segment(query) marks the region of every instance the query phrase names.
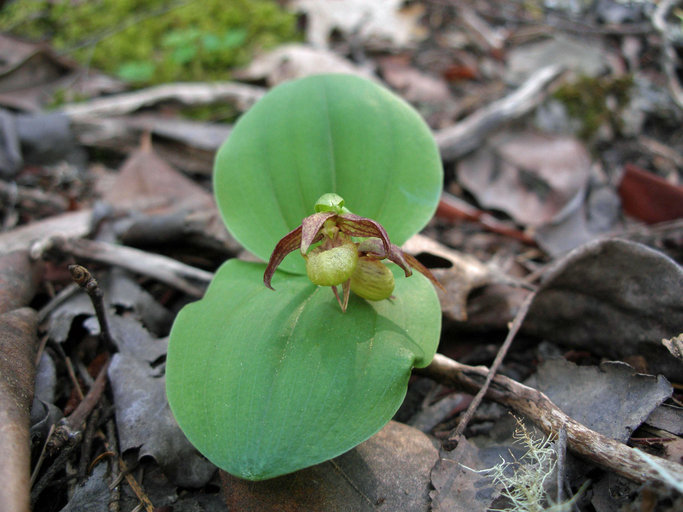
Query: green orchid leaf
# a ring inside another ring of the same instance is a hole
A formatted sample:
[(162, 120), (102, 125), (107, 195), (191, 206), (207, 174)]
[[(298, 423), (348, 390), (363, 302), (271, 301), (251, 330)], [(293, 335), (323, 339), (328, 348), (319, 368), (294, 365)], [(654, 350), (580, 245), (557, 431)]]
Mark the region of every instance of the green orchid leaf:
[(438, 300), (430, 282), (417, 272), (408, 279), (394, 264), (396, 284), (395, 299), (369, 302), (352, 295), (347, 313), (342, 313), (330, 289), (313, 286), (305, 276), (276, 272), (273, 279), (274, 292), (261, 284), (264, 265), (230, 260), (220, 268), (203, 299), (184, 308), (177, 317), (170, 336), (166, 372), (168, 400), (175, 417), (190, 441), (212, 462), (233, 475), (257, 481), (285, 474), (329, 459), (348, 450), (376, 433), (390, 420), (404, 398), (412, 366), (426, 366), (435, 354), (439, 338), (441, 317)]
[[(254, 254), (266, 262), (277, 241), (301, 223), (303, 218), (314, 213), (313, 206), (322, 193), (335, 193), (344, 198), (346, 207), (353, 213), (376, 220), (385, 227), (393, 243), (400, 245), (424, 226), (434, 213), (442, 187), (442, 168), (437, 147), (427, 126), (414, 109), (397, 96), (377, 84), (355, 76), (338, 74), (313, 76), (280, 85), (272, 90), (240, 118), (230, 136), (220, 149), (215, 162), (214, 187), (218, 205), (226, 225), (235, 238)], [(294, 273), (305, 273), (303, 259), (290, 254), (279, 268)]]

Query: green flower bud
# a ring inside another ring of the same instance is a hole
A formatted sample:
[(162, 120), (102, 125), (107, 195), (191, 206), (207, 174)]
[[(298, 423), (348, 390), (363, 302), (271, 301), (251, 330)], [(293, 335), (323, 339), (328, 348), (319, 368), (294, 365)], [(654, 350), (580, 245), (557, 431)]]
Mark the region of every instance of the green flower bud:
[(363, 298), (370, 300), (377, 301), (389, 298), (393, 292), (395, 284), (393, 275), (388, 267), (378, 260), (363, 257), (358, 260), (356, 268), (351, 277), (350, 287), (353, 292)]
[(325, 193), (316, 202), (314, 206), (315, 212), (333, 212), (337, 214), (350, 213), (348, 209), (344, 205), (344, 199), (336, 193)]
[(343, 245), (324, 250), (320, 247), (313, 249), (306, 257), (306, 268), (309, 279), (315, 284), (321, 286), (335, 286), (343, 283), (349, 279), (353, 273), (358, 262), (358, 257), (356, 245), (352, 241)]

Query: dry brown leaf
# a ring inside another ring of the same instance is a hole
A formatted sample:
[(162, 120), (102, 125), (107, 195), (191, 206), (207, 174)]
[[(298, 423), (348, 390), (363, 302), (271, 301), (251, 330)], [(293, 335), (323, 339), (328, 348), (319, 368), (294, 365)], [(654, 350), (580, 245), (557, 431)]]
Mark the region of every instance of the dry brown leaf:
[(537, 227), (561, 220), (577, 209), (582, 203), (589, 176), (591, 160), (584, 146), (575, 139), (568, 137), (538, 135), (533, 133), (506, 134), (493, 138), (491, 143), (463, 161), (458, 168), (458, 181), (471, 192), (483, 207), (504, 211), (522, 225)]
[(76, 63), (62, 56), (58, 55), (46, 45), (27, 42), (5, 34), (0, 34), (0, 54), (3, 58), (0, 62), (0, 103), (19, 110), (38, 111), (51, 99), (50, 92), (60, 88), (67, 93), (77, 92), (82, 97), (104, 92), (115, 92), (124, 89), (122, 83), (91, 70), (87, 73), (80, 72)]
[(210, 194), (190, 179), (181, 174), (159, 157), (153, 151), (149, 137), (144, 137), (140, 148), (129, 156), (122, 166), (113, 184), (101, 192), (104, 200), (117, 207), (126, 208), (133, 208), (140, 205), (161, 205), (175, 209), (185, 208), (190, 209), (210, 207), (213, 200)]
[(88, 209), (48, 217), (42, 220), (23, 225), (5, 233), (0, 233), (0, 255), (19, 250), (28, 250), (33, 242), (52, 236), (60, 235), (68, 238), (85, 236), (89, 232), (92, 210)]
[(497, 452), (493, 458), (491, 449), (486, 453), (463, 437), (458, 443), (457, 449), (450, 451), (441, 450), (439, 461), (435, 466), (431, 474), (432, 484), (434, 489), (430, 494), (432, 501), (432, 511), (437, 512), (469, 512), (481, 510), (487, 510), (499, 493), (499, 486), (494, 485), (489, 477), (476, 471), (487, 469), (500, 462), (502, 455)]
[(683, 361), (683, 332), (677, 336), (669, 339), (663, 339), (662, 343), (667, 350), (675, 357), (680, 361)]
[(242, 511), (313, 512), (332, 510), (339, 512), (368, 512), (380, 510), (410, 512), (425, 511), (429, 510), (430, 471), (438, 459), (438, 452), (426, 435), (414, 428), (395, 422), (390, 422), (385, 428), (361, 445), (333, 460), (284, 476), (260, 482), (245, 481), (222, 472), (221, 477), (223, 490), (229, 509)]
[(418, 234), (410, 238), (403, 246), (403, 250), (419, 258), (428, 257), (442, 261), (441, 268), (428, 265), (433, 274), (446, 290), (446, 293), (437, 289), (443, 313), (452, 320), (463, 321), (467, 320), (467, 298), (471, 290), (494, 281), (491, 271), (485, 264), (473, 257), (451, 249), (427, 237)]
[(443, 78), (428, 74), (411, 65), (406, 58), (399, 56), (388, 56), (380, 59), (379, 64), (383, 79), (407, 101), (413, 103), (446, 104), (453, 101), (448, 85)]
[(683, 271), (679, 265), (664, 254), (644, 245), (624, 240), (610, 239), (590, 243), (576, 249), (564, 258), (557, 261), (546, 274), (526, 317), (524, 327), (525, 331), (572, 348), (590, 349), (595, 355), (619, 359), (638, 354), (644, 355), (650, 373), (661, 373), (676, 382), (683, 378), (683, 366), (662, 344), (661, 340), (678, 334), (683, 323), (683, 303), (680, 298), (683, 287)]

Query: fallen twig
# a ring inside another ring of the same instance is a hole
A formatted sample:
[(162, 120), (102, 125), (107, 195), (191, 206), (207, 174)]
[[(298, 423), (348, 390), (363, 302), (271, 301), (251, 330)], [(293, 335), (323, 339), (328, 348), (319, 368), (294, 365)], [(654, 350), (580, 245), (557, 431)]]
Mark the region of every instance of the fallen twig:
[(52, 463), (38, 481), (32, 488), (30, 493), (31, 507), (33, 508), (41, 494), (53, 480), (59, 471), (61, 471), (66, 464), (69, 457), (73, 450), (79, 445), (82, 440), (82, 434), (80, 431), (75, 433), (75, 435), (69, 438), (67, 443)]
[(461, 199), (447, 192), (443, 192), (436, 212), (436, 216), (443, 219), (451, 220), (462, 219), (476, 222), (488, 230), (514, 239), (529, 245), (536, 245), (535, 240), (527, 234), (511, 225), (505, 223), (497, 219), (492, 215), (484, 211), (478, 209)]
[(556, 503), (562, 503), (564, 499), (565, 471), (565, 461), (567, 441), (567, 435), (566, 430), (563, 426), (559, 432), (556, 442), (555, 448), (556, 450), (556, 459), (557, 463), (556, 468), (556, 480), (557, 492)]
[(494, 360), (487, 374), (486, 380), (474, 397), (463, 417), (458, 424), (454, 431), (448, 438), (446, 442), (446, 449), (451, 450), (456, 448), (460, 437), (464, 431), (482, 400), (488, 389), (490, 384), (499, 368), (527, 313), (535, 295), (532, 291), (525, 299), (521, 305), (510, 327), (509, 331)]
[(100, 339), (104, 342), (106, 349), (112, 352), (116, 351), (116, 346), (112, 340), (103, 300), (103, 293), (97, 281), (86, 268), (80, 265), (69, 265), (68, 268), (71, 274), (72, 278), (81, 288), (85, 289), (92, 302), (100, 327)]
[(546, 90), (551, 83), (563, 73), (563, 67), (556, 65), (549, 65), (537, 71), (532, 75), (517, 89), (509, 95), (486, 106), (454, 125), (434, 133), (443, 160), (453, 160), (478, 147), (486, 136), (504, 123), (522, 116), (529, 112), (539, 104), (544, 99)]
[(111, 116), (127, 114), (142, 108), (154, 105), (164, 101), (175, 101), (189, 106), (226, 101), (235, 103), (238, 109), (243, 111), (247, 109), (265, 94), (265, 88), (233, 82), (199, 83), (189, 83), (179, 82), (101, 98), (82, 103), (68, 104), (62, 107), (61, 111), (73, 119), (84, 119), (91, 117)]
[(213, 274), (209, 272), (187, 265), (167, 257), (143, 251), (129, 247), (85, 239), (53, 237), (45, 241), (39, 242), (31, 251), (33, 257), (45, 257), (48, 252), (56, 251), (57, 253), (70, 255), (76, 258), (84, 259), (121, 267), (136, 273), (154, 278), (191, 295), (198, 297), (203, 295), (205, 286), (211, 281)]
[(102, 117), (73, 120), (71, 125), (75, 136), (82, 145), (110, 150), (121, 154), (128, 154), (139, 147), (141, 136), (145, 133), (151, 134), (155, 153), (175, 167), (191, 173), (208, 174), (212, 171), (215, 153), (223, 141), (227, 139), (232, 129), (231, 124), (202, 122), (177, 119), (172, 123), (162, 116), (132, 115), (133, 116)]
[(109, 487), (110, 493), (108, 508), (109, 512), (119, 512), (120, 510), (121, 489), (119, 477), (121, 470), (118, 460), (119, 460), (118, 440), (117, 440), (114, 422), (110, 417), (106, 424), (106, 436), (108, 443), (107, 449), (114, 454), (114, 459), (110, 461), (110, 478), (111, 482)]
[[(651, 457), (658, 465), (656, 469), (645, 461), (637, 451), (620, 442), (592, 430), (567, 415), (560, 409), (543, 393), (507, 377), (498, 375), (493, 378), (486, 397), (527, 416), (547, 433), (558, 433), (564, 427), (567, 433), (568, 447), (582, 457), (638, 483), (654, 482), (668, 486), (668, 480), (662, 477), (659, 470), (664, 469), (667, 473), (667, 478), (673, 477), (683, 482), (683, 466), (659, 457)], [(474, 392), (481, 388), (489, 372), (488, 368), (481, 366), (476, 367), (465, 365), (438, 353), (430, 365), (419, 372), (441, 383)]]

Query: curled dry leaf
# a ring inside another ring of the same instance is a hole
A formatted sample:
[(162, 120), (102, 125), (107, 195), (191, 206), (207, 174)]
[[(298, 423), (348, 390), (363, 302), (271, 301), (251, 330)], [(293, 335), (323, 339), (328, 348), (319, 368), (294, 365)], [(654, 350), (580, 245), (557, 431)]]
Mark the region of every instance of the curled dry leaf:
[(111, 493), (109, 486), (109, 479), (106, 462), (101, 462), (95, 466), (90, 475), (85, 481), (76, 487), (72, 497), (67, 504), (60, 512), (109, 511), (109, 504)]
[(683, 332), (677, 336), (669, 339), (663, 339), (662, 343), (667, 350), (675, 357), (680, 361), (683, 361)]
[(495, 279), (489, 268), (483, 263), (473, 257), (451, 249), (427, 237), (418, 234), (410, 238), (402, 247), (404, 251), (419, 258), (437, 260), (438, 262), (429, 269), (445, 289), (445, 293), (437, 288), (442, 310), (451, 320), (460, 321), (467, 321), (467, 297), (471, 290), (494, 281)]
[(636, 218), (648, 223), (655, 223), (678, 219), (683, 217), (683, 186), (675, 185), (656, 175), (631, 164), (626, 164), (619, 188), (619, 193), (625, 213)]
[(589, 349), (599, 356), (621, 359), (634, 354), (644, 354), (650, 373), (662, 373), (673, 381), (683, 380), (683, 366), (661, 343), (662, 339), (678, 335), (683, 324), (683, 303), (680, 298), (683, 287), (683, 268), (662, 253), (641, 244), (624, 240), (610, 239), (589, 243), (573, 251), (560, 261), (547, 273), (525, 320), (524, 327), (526, 331), (569, 347)]
[[(155, 300), (153, 296), (145, 290), (124, 270), (114, 268), (97, 276), (100, 287), (103, 291), (105, 306), (112, 310), (119, 308), (130, 310), (138, 318), (144, 319), (145, 325), (151, 332), (158, 335), (167, 333), (171, 321), (169, 312)], [(86, 293), (78, 293), (71, 296), (56, 307), (49, 316), (48, 327), (50, 338), (60, 343), (66, 341), (75, 319), (80, 316), (92, 317), (95, 313), (91, 301)], [(126, 343), (124, 334), (126, 326), (115, 325), (117, 331), (113, 334), (121, 334), (122, 343)], [(143, 336), (136, 335), (131, 337), (139, 343)], [(137, 347), (141, 350), (147, 350), (147, 342), (144, 347)], [(122, 333), (117, 332), (120, 326)]]
[(0, 403), (0, 488), (0, 510), (23, 512), (29, 512), (30, 451), (29, 426), (29, 414), (33, 397), (35, 374), (35, 352), (37, 345), (37, 322), (35, 310), (27, 308), (20, 308), (0, 315)]
[(91, 228), (92, 210), (88, 209), (65, 213), (20, 226), (8, 232), (0, 233), (0, 255), (20, 250), (28, 250), (34, 242), (59, 234), (68, 237), (79, 237), (87, 235)]
[(683, 408), (675, 405), (663, 404), (654, 410), (646, 420), (647, 424), (657, 429), (664, 430), (678, 436), (683, 436)]

